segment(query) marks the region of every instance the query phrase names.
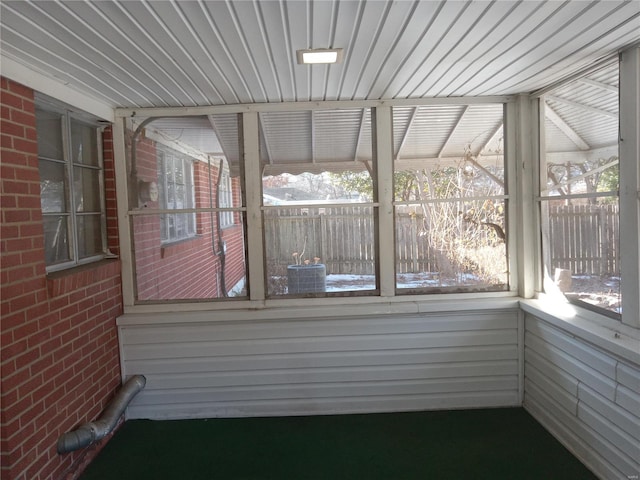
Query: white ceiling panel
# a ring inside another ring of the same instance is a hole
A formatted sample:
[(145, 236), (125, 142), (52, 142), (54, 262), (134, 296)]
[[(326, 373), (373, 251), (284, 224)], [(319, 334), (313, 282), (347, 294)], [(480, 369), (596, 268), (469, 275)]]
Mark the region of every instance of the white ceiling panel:
[[(402, 99), (518, 94), (537, 91), (640, 41), (640, 1), (461, 1), (267, 0), (187, 1), (115, 0), (91, 1), (1, 0), (0, 5), (0, 57), (70, 88), (111, 108), (180, 107), (311, 101)], [(273, 172), (308, 168), (313, 164), (331, 162), (347, 167), (372, 158), (371, 112), (366, 109), (261, 113), (261, 159)], [(501, 106), (486, 105), (441, 105), (432, 107), (394, 107), (394, 153), (402, 159), (459, 157), (470, 144), (474, 155), (501, 150)], [(586, 80), (555, 90), (547, 99), (556, 123), (549, 121), (548, 139), (552, 151), (592, 149), (617, 142), (617, 73), (615, 65), (589, 75)], [(239, 159), (237, 115), (232, 114), (193, 118), (192, 124), (164, 119), (154, 126), (203, 149), (224, 150), (233, 168)], [(297, 65), (295, 50), (326, 47), (344, 48), (344, 62), (332, 65)], [(220, 144), (212, 140), (212, 128)]]

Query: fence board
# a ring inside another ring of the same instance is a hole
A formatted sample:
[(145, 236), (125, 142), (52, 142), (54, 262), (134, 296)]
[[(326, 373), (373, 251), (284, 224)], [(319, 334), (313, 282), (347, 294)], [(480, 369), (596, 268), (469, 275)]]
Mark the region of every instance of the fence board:
[[(375, 223), (373, 206), (356, 206), (292, 208), (284, 207), (265, 211), (265, 239), (268, 246), (268, 261), (283, 267), (293, 262), (292, 252), (304, 252), (305, 258), (311, 260), (317, 255), (326, 266), (328, 274), (375, 274)], [(619, 273), (618, 242), (619, 236), (618, 205), (583, 205), (549, 206), (550, 259), (552, 267), (570, 270), (575, 275), (602, 275)], [(420, 228), (426, 228), (422, 211), (409, 212), (396, 212), (396, 273), (435, 272), (440, 270), (439, 260), (443, 255), (429, 245), (428, 235), (420, 235)]]

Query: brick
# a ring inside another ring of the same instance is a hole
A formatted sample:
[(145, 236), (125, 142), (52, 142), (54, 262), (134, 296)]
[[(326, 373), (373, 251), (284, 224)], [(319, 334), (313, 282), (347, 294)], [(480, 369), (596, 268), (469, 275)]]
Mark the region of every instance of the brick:
[(9, 90), (17, 95), (31, 99), (34, 97), (34, 91), (30, 88), (19, 83), (10, 81), (7, 86), (8, 90)]
[(0, 103), (9, 107), (12, 107), (19, 110), (22, 110), (22, 98), (17, 95), (10, 93), (4, 90), (0, 94)]

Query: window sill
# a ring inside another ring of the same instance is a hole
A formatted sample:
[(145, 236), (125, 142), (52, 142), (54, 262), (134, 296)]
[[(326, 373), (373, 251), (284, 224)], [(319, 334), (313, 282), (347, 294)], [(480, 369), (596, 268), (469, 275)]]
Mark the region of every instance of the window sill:
[(105, 279), (120, 275), (121, 267), (121, 263), (119, 259), (104, 259), (99, 261), (86, 264), (64, 270), (54, 272), (47, 274), (47, 285), (49, 296), (52, 298), (83, 288)]
[(161, 246), (161, 258), (166, 258), (175, 255), (179, 254), (189, 249), (190, 243), (199, 239), (203, 237), (200, 235), (196, 235), (189, 237), (164, 243)]
[(522, 310), (543, 320), (565, 331), (574, 336), (637, 364), (640, 364), (640, 330), (625, 325), (620, 322), (572, 304), (542, 297), (538, 299), (520, 300), (520, 306)]

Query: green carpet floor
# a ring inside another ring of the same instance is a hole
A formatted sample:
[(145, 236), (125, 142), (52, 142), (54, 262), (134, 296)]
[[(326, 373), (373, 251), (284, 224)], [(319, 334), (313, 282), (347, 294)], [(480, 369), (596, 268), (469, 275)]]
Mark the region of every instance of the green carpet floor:
[(288, 479), (358, 480), (445, 479), (581, 480), (597, 478), (535, 421), (523, 408), (303, 417), (255, 418), (161, 421), (136, 420), (127, 421), (80, 478), (84, 480), (173, 479), (179, 480)]

